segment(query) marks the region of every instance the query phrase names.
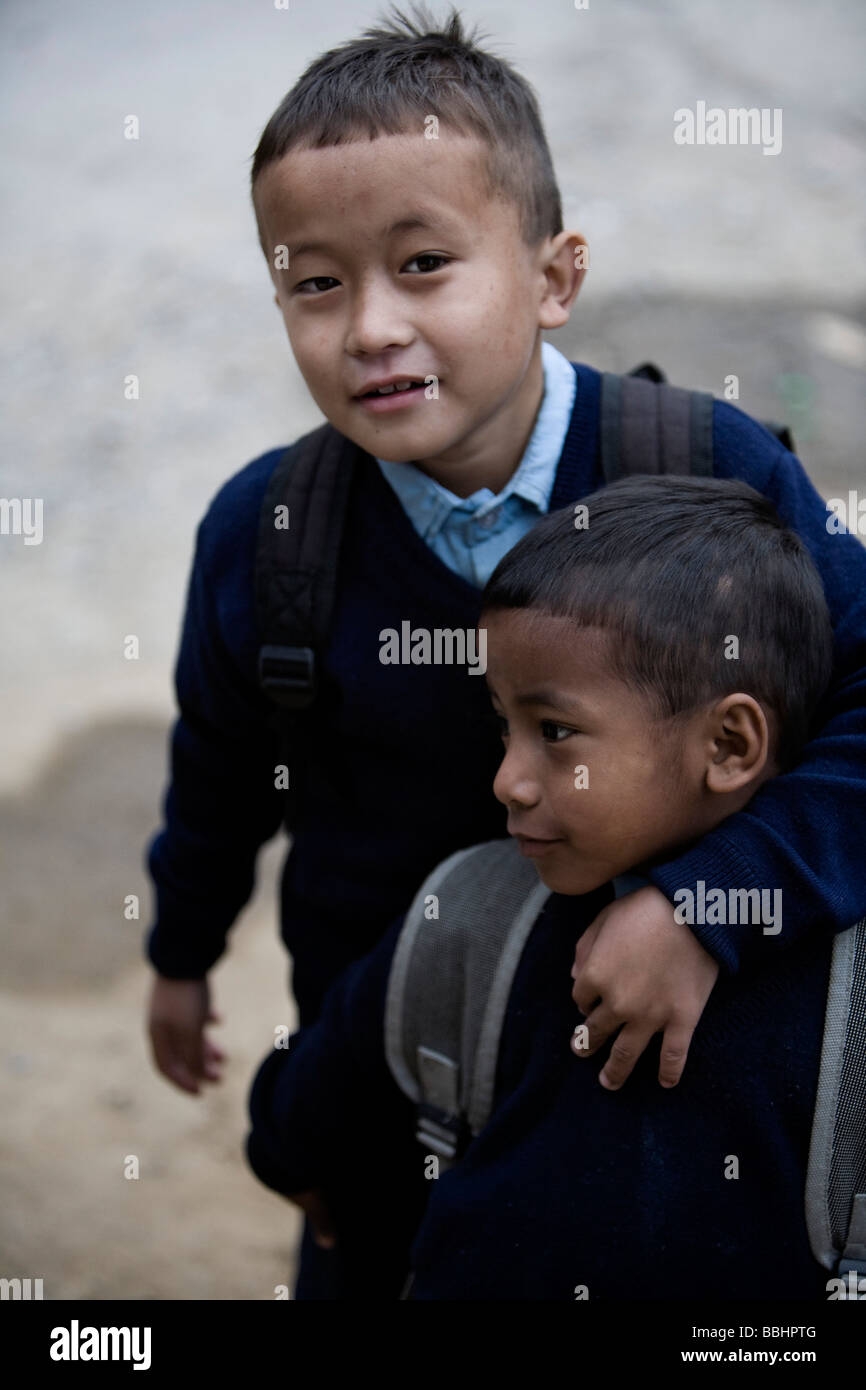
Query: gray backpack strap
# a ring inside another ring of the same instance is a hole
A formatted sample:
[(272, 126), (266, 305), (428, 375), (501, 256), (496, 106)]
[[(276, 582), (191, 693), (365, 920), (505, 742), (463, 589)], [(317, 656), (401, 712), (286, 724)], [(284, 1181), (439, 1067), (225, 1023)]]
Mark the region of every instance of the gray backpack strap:
[(514, 975), (528, 936), (550, 891), (541, 883), (531, 862), (521, 855), (514, 841), (497, 840), (456, 853), (437, 867), (423, 883), (408, 912), (393, 958), (386, 1000), (385, 1047), (389, 1068), (401, 1089), (418, 1107), (417, 1137), (448, 1166), (459, 1155), (467, 1142), (484, 1127), (492, 1107), (501, 1030)]
[(837, 936), (834, 941), (816, 1105), (811, 1141), (806, 1192), (806, 1218), (812, 1251), (819, 1263), (841, 1275), (853, 1269), (858, 1277), (866, 1276), (866, 918)]
[(622, 476), (638, 473), (713, 476), (713, 398), (711, 394), (674, 387), (653, 377), (602, 373), (600, 420), (600, 459), (605, 482), (609, 483)]

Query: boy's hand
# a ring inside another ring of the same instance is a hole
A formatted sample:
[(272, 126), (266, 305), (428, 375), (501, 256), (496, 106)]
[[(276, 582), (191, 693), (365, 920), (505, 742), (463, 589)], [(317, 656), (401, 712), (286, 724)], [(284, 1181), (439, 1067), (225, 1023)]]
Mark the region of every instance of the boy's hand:
[(323, 1196), (321, 1189), (316, 1188), (292, 1194), (288, 1199), (303, 1211), (310, 1225), (315, 1244), (324, 1249), (332, 1249), (337, 1243), (332, 1216)]
[(219, 1018), (211, 1009), (208, 982), (206, 978), (199, 980), (174, 980), (157, 976), (152, 987), (149, 1010), (149, 1033), (155, 1065), (162, 1074), (182, 1090), (198, 1095), (201, 1081), (219, 1082), (225, 1054), (203, 1035), (205, 1024), (221, 1022)]
[(663, 1032), (658, 1081), (664, 1087), (675, 1087), (683, 1072), (691, 1039), (719, 973), (718, 963), (706, 952), (686, 925), (675, 921), (673, 904), (657, 889), (649, 884), (609, 905), (599, 913), (577, 943), (573, 970), (573, 999), (586, 1018), (588, 1047), (579, 1047), (577, 1038), (572, 1038), (572, 1050), (580, 1057), (591, 1056), (621, 1027), (599, 1079), (607, 1089), (619, 1089), (656, 1032)]

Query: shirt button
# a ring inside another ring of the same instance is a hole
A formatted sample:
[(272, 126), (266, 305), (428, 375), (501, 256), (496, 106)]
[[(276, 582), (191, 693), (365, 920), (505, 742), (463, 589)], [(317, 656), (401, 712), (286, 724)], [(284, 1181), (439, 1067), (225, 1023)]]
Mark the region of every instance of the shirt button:
[(501, 512), (501, 508), (497, 508), (478, 519), (477, 526), (481, 529), (488, 531), (494, 527), (500, 518)]

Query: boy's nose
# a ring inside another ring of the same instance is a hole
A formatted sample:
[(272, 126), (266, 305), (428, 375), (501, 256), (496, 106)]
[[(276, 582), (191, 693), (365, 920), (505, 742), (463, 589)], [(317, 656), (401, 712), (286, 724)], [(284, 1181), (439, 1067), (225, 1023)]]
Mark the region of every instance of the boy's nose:
[(493, 791), (496, 798), (507, 807), (530, 808), (540, 800), (540, 791), (537, 781), (531, 774), (528, 768), (520, 763), (515, 753), (509, 747), (503, 758), (493, 783)]
[(356, 295), (351, 312), (351, 318), (345, 346), (349, 354), (370, 356), (383, 353), (392, 348), (403, 348), (409, 345), (414, 337), (414, 329), (407, 318), (402, 297), (383, 285), (379, 284), (367, 288)]

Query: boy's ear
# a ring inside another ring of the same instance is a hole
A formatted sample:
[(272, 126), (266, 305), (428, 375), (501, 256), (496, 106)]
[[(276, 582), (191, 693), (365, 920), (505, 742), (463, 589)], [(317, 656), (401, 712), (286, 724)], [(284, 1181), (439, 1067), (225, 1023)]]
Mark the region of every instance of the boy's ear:
[(589, 249), (585, 238), (579, 232), (565, 230), (546, 242), (544, 247), (541, 269), (545, 281), (542, 300), (539, 306), (539, 326), (544, 329), (552, 329), (562, 326), (568, 321), (571, 307), (581, 287), (589, 265)]
[(760, 704), (751, 696), (740, 692), (723, 697), (708, 713), (708, 752), (705, 775), (707, 789), (712, 792), (726, 794), (745, 790), (754, 791), (770, 772), (770, 733), (766, 716)]

